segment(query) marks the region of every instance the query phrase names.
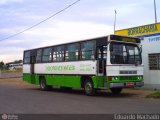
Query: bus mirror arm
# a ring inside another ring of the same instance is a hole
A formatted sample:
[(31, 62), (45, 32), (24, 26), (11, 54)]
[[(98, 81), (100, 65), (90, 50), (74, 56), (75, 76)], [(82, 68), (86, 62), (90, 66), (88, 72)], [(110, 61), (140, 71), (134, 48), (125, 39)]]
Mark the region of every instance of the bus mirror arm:
[(140, 53), (142, 53), (142, 45), (140, 45)]

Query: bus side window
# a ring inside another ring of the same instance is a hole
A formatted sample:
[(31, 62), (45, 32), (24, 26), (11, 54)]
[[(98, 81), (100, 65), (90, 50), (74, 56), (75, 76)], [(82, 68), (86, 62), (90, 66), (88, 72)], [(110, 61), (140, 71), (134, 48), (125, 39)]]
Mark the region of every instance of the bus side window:
[(107, 57), (107, 46), (98, 46), (97, 49), (97, 58), (98, 60), (102, 60), (105, 59), (106, 61)]
[(70, 44), (66, 45), (65, 57), (65, 61), (74, 61), (78, 60), (78, 57), (79, 53), (78, 55), (79, 51), (79, 44), (77, 43), (73, 43), (75, 44)]
[(95, 59), (95, 41), (89, 41), (85, 42), (82, 42), (81, 45), (81, 59), (84, 60), (91, 60)]
[(42, 62), (51, 62), (52, 58), (52, 48), (51, 47), (49, 48), (44, 48), (43, 51)]
[(54, 47), (53, 52), (53, 61), (55, 62), (59, 62), (64, 61), (64, 46), (56, 46), (58, 47)]
[(29, 64), (30, 62), (30, 55), (31, 55), (30, 51), (25, 51), (24, 54), (24, 64)]
[(36, 59), (36, 63), (41, 63), (42, 57), (42, 49), (38, 49), (37, 52)]

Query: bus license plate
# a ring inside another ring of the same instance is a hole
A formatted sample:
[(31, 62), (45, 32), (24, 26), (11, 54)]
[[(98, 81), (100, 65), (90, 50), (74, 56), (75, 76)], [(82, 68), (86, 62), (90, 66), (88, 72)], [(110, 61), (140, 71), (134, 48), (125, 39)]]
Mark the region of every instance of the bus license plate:
[(134, 82), (128, 82), (127, 85), (129, 87), (134, 86)]

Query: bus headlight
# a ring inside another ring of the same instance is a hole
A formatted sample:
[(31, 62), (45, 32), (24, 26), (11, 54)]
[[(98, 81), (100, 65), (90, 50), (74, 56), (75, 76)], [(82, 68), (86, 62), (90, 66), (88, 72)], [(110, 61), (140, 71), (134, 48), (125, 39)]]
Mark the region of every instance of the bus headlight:
[(142, 80), (142, 76), (138, 76), (138, 80)]
[(114, 76), (113, 78), (112, 76), (112, 80), (118, 80), (118, 77)]
[(118, 80), (118, 77), (116, 76), (108, 76), (108, 80), (110, 81), (114, 80)]

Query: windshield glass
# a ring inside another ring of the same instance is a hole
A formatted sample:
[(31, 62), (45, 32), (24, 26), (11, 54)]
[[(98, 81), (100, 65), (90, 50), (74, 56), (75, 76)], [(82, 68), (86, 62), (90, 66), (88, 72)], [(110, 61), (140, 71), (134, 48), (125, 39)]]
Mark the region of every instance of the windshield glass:
[(141, 64), (142, 62), (141, 57), (141, 53), (139, 48), (136, 44), (126, 43), (111, 42), (110, 47), (111, 63), (114, 64)]

